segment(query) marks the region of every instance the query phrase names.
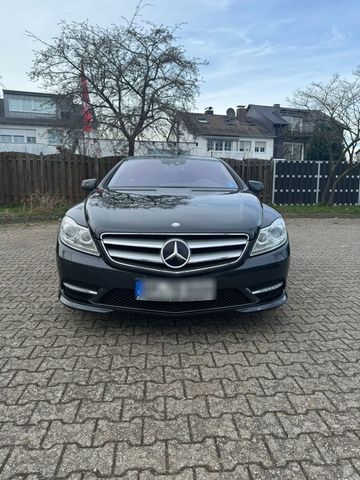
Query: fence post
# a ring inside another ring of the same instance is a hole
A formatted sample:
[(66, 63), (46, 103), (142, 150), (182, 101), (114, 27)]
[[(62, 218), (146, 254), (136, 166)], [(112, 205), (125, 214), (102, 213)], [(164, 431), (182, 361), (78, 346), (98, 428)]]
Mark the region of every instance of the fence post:
[(276, 203), (275, 202), (275, 186), (276, 172), (276, 168), (277, 160), (275, 159), (273, 159), (273, 171), (272, 188), (272, 204)]
[(316, 191), (316, 204), (320, 203), (319, 202), (319, 193), (320, 179), (321, 163), (320, 161), (316, 162), (318, 163), (317, 182)]

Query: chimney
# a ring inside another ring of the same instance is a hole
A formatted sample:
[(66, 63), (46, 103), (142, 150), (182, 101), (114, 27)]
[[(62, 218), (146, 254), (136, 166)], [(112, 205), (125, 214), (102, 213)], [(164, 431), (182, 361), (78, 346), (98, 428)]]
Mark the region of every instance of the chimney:
[(247, 120), (247, 110), (244, 105), (238, 105), (236, 109), (236, 114), (237, 120), (243, 123), (245, 123)]
[(211, 115), (215, 112), (213, 112), (213, 107), (210, 106), (205, 109), (205, 114), (210, 115)]
[(235, 118), (235, 110), (232, 108), (228, 108), (226, 112), (226, 121), (228, 122), (232, 122)]

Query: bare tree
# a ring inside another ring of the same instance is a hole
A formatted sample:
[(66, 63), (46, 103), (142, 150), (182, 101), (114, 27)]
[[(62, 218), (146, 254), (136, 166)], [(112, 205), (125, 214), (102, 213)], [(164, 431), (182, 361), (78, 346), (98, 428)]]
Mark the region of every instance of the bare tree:
[[(349, 79), (342, 78), (339, 74), (335, 74), (328, 82), (313, 82), (309, 87), (295, 91), (290, 101), (296, 107), (309, 109), (314, 111), (314, 129), (320, 133), (321, 143), (327, 148), (326, 154), (330, 162), (330, 167), (327, 181), (323, 191), (321, 201), (324, 203), (333, 204), (337, 185), (343, 177), (349, 174), (358, 164), (356, 153), (360, 139), (360, 68), (358, 68)], [(337, 177), (338, 166), (343, 161), (347, 162), (347, 166)]]
[(140, 2), (131, 21), (124, 20), (121, 26), (115, 25), (105, 28), (85, 22), (61, 22), (61, 33), (48, 44), (31, 33), (27, 34), (41, 44), (41, 49), (35, 52), (35, 58), (29, 75), (32, 80), (42, 80), (45, 88), (56, 89), (57, 93), (75, 95), (81, 100), (81, 87), (79, 79), (82, 75), (87, 79), (91, 105), (99, 127), (111, 137), (113, 132), (115, 137), (121, 132), (127, 143), (129, 155), (133, 155), (135, 142), (138, 136), (146, 132), (158, 129), (172, 120), (176, 111), (189, 109), (194, 103), (199, 90), (199, 66), (205, 63), (196, 58), (189, 58), (182, 46), (178, 45), (176, 35), (180, 26), (169, 27), (139, 20), (139, 13), (143, 5)]

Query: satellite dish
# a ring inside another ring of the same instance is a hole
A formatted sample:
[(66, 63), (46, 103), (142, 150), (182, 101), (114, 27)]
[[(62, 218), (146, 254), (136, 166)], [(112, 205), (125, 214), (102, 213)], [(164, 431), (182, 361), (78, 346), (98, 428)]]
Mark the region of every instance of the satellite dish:
[(227, 120), (230, 121), (234, 120), (235, 118), (235, 110), (232, 108), (228, 108), (226, 112)]

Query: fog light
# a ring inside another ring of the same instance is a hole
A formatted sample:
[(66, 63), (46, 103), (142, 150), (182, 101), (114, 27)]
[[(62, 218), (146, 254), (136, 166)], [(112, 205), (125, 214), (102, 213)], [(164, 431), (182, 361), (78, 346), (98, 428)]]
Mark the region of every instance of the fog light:
[(283, 286), (283, 282), (280, 282), (271, 286), (267, 287), (257, 290), (250, 292), (254, 295), (256, 295), (272, 291), (277, 289)]
[(67, 282), (63, 282), (63, 286), (71, 290), (81, 293), (83, 293), (91, 295), (96, 295), (98, 292), (94, 290), (86, 289), (88, 288), (81, 287), (71, 284)]

